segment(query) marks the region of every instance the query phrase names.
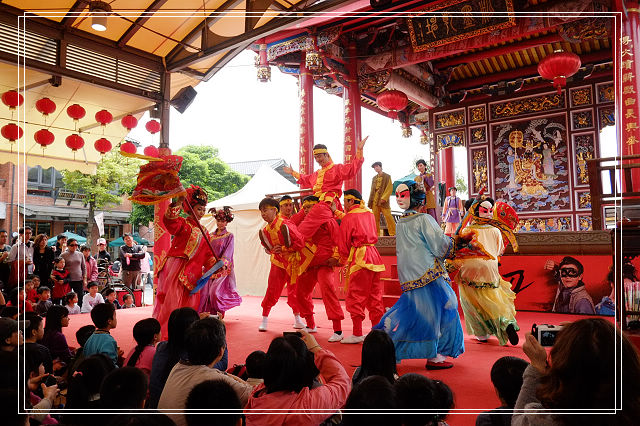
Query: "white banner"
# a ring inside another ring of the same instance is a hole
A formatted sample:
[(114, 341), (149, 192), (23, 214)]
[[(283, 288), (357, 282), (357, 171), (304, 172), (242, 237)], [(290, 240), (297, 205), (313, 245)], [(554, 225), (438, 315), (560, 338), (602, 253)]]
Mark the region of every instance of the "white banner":
[(105, 235), (104, 234), (104, 212), (100, 212), (94, 215), (95, 221), (99, 231), (99, 236)]

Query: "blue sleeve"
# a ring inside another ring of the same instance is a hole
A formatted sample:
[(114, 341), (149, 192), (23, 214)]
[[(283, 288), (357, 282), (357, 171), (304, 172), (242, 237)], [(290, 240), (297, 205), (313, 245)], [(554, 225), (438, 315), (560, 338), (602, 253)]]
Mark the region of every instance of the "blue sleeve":
[(421, 221), (420, 226), (420, 230), (421, 236), (429, 251), (433, 254), (435, 258), (442, 260), (448, 257), (453, 249), (453, 239), (445, 234), (432, 216), (428, 214), (423, 214), (420, 218)]
[(223, 355), (220, 361), (216, 363), (213, 367), (221, 371), (226, 371), (228, 367), (228, 347), (225, 347), (225, 350)]

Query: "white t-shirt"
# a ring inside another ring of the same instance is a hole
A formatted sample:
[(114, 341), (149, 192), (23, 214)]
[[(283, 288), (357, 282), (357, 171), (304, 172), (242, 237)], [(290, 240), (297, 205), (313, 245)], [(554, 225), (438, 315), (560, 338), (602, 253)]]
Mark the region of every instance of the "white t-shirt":
[(105, 303), (103, 298), (100, 293), (96, 293), (95, 297), (90, 296), (90, 292), (84, 295), (82, 303), (81, 313), (90, 313), (94, 306), (100, 303)]

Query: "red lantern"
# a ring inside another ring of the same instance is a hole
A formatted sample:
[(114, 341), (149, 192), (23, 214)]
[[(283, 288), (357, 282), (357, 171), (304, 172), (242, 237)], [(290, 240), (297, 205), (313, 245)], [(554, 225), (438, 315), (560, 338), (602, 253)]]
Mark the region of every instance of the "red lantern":
[(135, 145), (131, 142), (124, 142), (120, 147), (120, 151), (125, 153), (134, 154), (136, 153), (137, 149)]
[(12, 110), (17, 109), (15, 108), (23, 104), (24, 100), (23, 96), (14, 90), (11, 90), (3, 93), (2, 98), (3, 103), (9, 107)]
[(99, 138), (94, 144), (95, 149), (102, 155), (106, 154), (108, 152), (112, 149), (112, 145), (108, 139), (104, 138)]
[(560, 94), (562, 89), (566, 84), (566, 79), (575, 74), (580, 68), (581, 64), (580, 57), (573, 53), (559, 51), (555, 51), (540, 61), (537, 68), (540, 75), (545, 79), (553, 81), (553, 86), (557, 88), (558, 94)]
[(52, 113), (56, 110), (56, 105), (53, 101), (48, 98), (44, 97), (46, 98), (39, 99), (36, 103), (36, 109), (45, 116), (47, 116)]
[(138, 120), (132, 115), (131, 114), (124, 116), (121, 120), (121, 124), (130, 131), (131, 130), (137, 126), (138, 122)]
[(86, 114), (86, 113), (85, 109), (81, 106), (77, 104), (73, 104), (67, 108), (67, 113), (69, 117), (76, 121), (83, 118)]
[(34, 134), (34, 138), (36, 142), (42, 146), (43, 150), (43, 153), (46, 147), (54, 142), (55, 137), (53, 133), (46, 129), (41, 129)]
[(158, 148), (152, 145), (145, 147), (143, 151), (145, 156), (154, 157), (158, 158), (159, 157), (159, 153)]
[(402, 110), (406, 108), (408, 104), (408, 99), (405, 93), (394, 89), (390, 89), (392, 90), (387, 90), (381, 93), (377, 96), (376, 102), (382, 111), (388, 112), (388, 116), (393, 119), (397, 119), (397, 113)]
[(160, 131), (161, 130), (161, 126), (159, 122), (155, 120), (151, 120), (147, 122), (145, 126), (147, 130), (148, 131), (152, 134), (154, 134)]
[(103, 127), (112, 122), (113, 118), (112, 114), (108, 112), (109, 111), (103, 109), (103, 110), (98, 111), (95, 115), (95, 117), (96, 121), (100, 123)]
[(2, 127), (1, 133), (4, 138), (8, 139), (10, 143), (14, 143), (16, 140), (20, 139), (23, 135), (23, 129), (19, 126), (13, 123), (10, 123)]
[(66, 146), (70, 148), (74, 152), (84, 147), (84, 139), (80, 136), (77, 134), (73, 134), (68, 136), (65, 140)]

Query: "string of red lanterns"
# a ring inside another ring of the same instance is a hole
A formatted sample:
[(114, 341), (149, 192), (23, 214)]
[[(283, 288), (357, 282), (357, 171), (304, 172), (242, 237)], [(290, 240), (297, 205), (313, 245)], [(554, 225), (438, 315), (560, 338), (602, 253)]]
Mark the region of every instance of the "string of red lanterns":
[(145, 127), (147, 131), (149, 131), (152, 135), (159, 132), (161, 129), (161, 125), (158, 121), (154, 120), (151, 120), (146, 123)]
[(407, 107), (408, 103), (408, 98), (405, 93), (394, 89), (390, 89), (392, 90), (387, 90), (379, 94), (376, 99), (376, 102), (379, 108), (385, 112), (387, 112), (388, 118), (396, 119), (398, 115), (398, 112), (403, 110)]

